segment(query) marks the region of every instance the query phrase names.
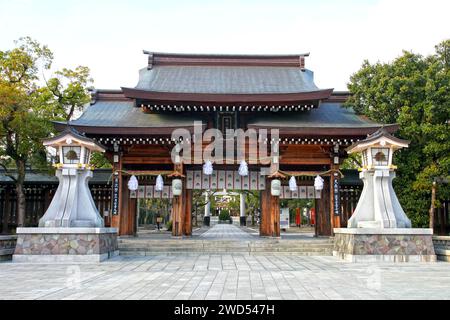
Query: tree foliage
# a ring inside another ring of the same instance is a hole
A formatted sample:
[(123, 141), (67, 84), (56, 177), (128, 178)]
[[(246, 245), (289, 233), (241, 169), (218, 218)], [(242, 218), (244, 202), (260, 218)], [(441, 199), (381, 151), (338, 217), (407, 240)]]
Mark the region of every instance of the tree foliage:
[(26, 166), (47, 167), (48, 162), (42, 140), (47, 137), (54, 131), (51, 120), (69, 120), (75, 110), (89, 101), (86, 87), (89, 81), (89, 69), (85, 67), (79, 67), (74, 70), (64, 69), (55, 72), (54, 76), (44, 84), (41, 78), (45, 71), (49, 72), (53, 59), (53, 54), (49, 48), (28, 37), (24, 37), (15, 42), (16, 46), (10, 50), (0, 50), (0, 166), (5, 170), (5, 174), (13, 180), (16, 186), (18, 202), (18, 226), (23, 226), (25, 222), (25, 197), (23, 187), (25, 178)]
[[(399, 127), (398, 136), (411, 141), (409, 148), (398, 152), (395, 158), (399, 170), (394, 185), (400, 201), (403, 207), (412, 220), (415, 226), (426, 226), (428, 219), (428, 210), (430, 206), (431, 186), (435, 178), (448, 177), (450, 169), (450, 132), (449, 128), (450, 110), (450, 73), (449, 69), (450, 57), (450, 40), (446, 40), (436, 46), (435, 54), (426, 57), (410, 52), (404, 51), (402, 55), (390, 63), (384, 63), (378, 62), (374, 64), (364, 61), (361, 69), (352, 76), (348, 87), (352, 95), (347, 102), (347, 106), (353, 107), (356, 112), (378, 122), (385, 123), (398, 123)], [(443, 200), (449, 198), (450, 194), (449, 185), (441, 184), (438, 189), (437, 198), (437, 206)]]
[(46, 101), (46, 105), (53, 113), (55, 117), (62, 117), (66, 122), (73, 118), (76, 111), (82, 111), (84, 107), (90, 100), (90, 95), (88, 91), (88, 87), (93, 81), (90, 77), (90, 72), (89, 68), (82, 66), (77, 66), (74, 70), (65, 68), (55, 72), (54, 76), (49, 79), (43, 89), (43, 96)]

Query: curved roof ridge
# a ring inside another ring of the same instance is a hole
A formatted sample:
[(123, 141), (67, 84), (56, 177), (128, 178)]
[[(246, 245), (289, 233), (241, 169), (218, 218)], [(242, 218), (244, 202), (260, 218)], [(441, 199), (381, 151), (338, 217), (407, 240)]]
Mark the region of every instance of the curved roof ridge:
[(143, 50), (143, 54), (152, 55), (176, 57), (205, 57), (205, 58), (209, 57), (214, 58), (218, 57), (233, 58), (240, 58), (238, 57), (247, 58), (255, 57), (258, 58), (280, 58), (287, 57), (285, 58), (295, 57), (299, 57), (301, 56), (306, 57), (310, 55), (309, 52), (297, 54), (263, 54), (241, 53), (184, 53), (162, 52)]

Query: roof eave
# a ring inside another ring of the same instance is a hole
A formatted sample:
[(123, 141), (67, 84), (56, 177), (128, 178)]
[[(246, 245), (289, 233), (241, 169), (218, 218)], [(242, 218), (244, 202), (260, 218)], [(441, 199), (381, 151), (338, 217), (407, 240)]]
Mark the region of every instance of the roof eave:
[(273, 102), (287, 102), (310, 101), (327, 99), (332, 93), (334, 89), (326, 89), (307, 92), (289, 93), (273, 93), (255, 94), (203, 93), (162, 92), (150, 91), (133, 88), (122, 87), (125, 96), (129, 98), (148, 100), (175, 101), (207, 102), (211, 103), (215, 102), (234, 103)]
[[(113, 135), (124, 136), (131, 135), (154, 136), (170, 136), (175, 129), (185, 129), (192, 133), (194, 132), (194, 125), (184, 126), (183, 125), (177, 126), (153, 127), (122, 127), (92, 126), (71, 124), (71, 127), (77, 128), (77, 130), (86, 134), (99, 135)], [(66, 124), (60, 123), (54, 122), (55, 127), (58, 131)], [(202, 131), (206, 130), (206, 125), (204, 122), (202, 125)]]
[[(281, 136), (293, 136), (316, 137), (349, 136), (364, 136), (369, 135), (375, 132), (380, 129), (383, 125), (374, 124), (373, 126), (367, 127), (300, 127), (302, 126), (294, 127), (283, 127), (279, 125), (257, 125), (249, 124), (248, 127), (250, 129), (278, 129)], [(384, 125), (385, 129), (391, 132), (394, 132), (398, 130), (398, 124), (393, 124), (391, 125)]]

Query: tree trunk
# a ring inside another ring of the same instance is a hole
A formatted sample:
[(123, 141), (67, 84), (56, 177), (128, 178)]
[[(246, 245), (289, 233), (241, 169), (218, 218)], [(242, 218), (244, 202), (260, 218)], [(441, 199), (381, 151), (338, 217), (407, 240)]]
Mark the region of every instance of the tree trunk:
[(25, 221), (26, 201), (25, 194), (23, 186), (23, 184), (18, 183), (16, 184), (17, 204), (17, 227), (24, 227), (25, 225)]
[(435, 209), (436, 191), (436, 183), (437, 182), (433, 181), (432, 188), (431, 200), (431, 204), (429, 212), (429, 228), (434, 229), (434, 221)]
[(24, 227), (25, 225), (26, 198), (25, 197), (24, 187), (25, 173), (25, 162), (21, 160), (17, 160), (16, 163), (17, 170), (18, 174), (16, 183), (17, 203), (17, 227)]

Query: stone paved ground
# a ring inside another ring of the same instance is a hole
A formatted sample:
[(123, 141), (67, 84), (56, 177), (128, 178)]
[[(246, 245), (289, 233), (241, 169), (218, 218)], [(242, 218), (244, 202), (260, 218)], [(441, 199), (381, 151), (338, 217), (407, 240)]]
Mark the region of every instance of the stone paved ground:
[[(136, 257), (120, 256), (99, 264), (20, 264), (9, 262), (0, 263), (0, 299), (227, 299), (401, 299), (450, 299), (450, 263), (442, 262), (435, 263), (375, 264), (350, 263), (341, 261), (333, 257), (262, 254), (258, 255), (238, 254), (190, 254), (188, 255), (160, 255)], [(224, 239), (247, 240), (255, 236), (232, 225), (217, 225), (203, 233), (199, 233), (199, 239)]]
[[(216, 224), (210, 228), (204, 227), (194, 228), (192, 237), (189, 239), (196, 240), (241, 240), (239, 239), (248, 240), (254, 239), (261, 240), (265, 238), (259, 237), (259, 231), (258, 226), (243, 227), (239, 227), (233, 224)], [(306, 230), (302, 232), (298, 232), (295, 228), (291, 228), (288, 232), (281, 231), (281, 239), (287, 240), (294, 239), (309, 239), (313, 238), (314, 232), (305, 227)], [(166, 231), (159, 232), (156, 230), (140, 230), (138, 233), (138, 238), (159, 239), (171, 239), (171, 233)]]
[(240, 228), (231, 224), (218, 224), (216, 225), (200, 235), (200, 238), (204, 240), (251, 240), (255, 238), (249, 233), (244, 231)]
[(0, 263), (0, 299), (450, 299), (450, 264), (443, 262), (424, 264), (413, 263), (403, 264), (354, 264), (340, 261), (333, 257), (315, 257), (272, 255), (242, 255), (238, 254), (200, 255), (185, 255), (133, 257), (118, 257), (100, 264), (68, 265), (60, 265)]

